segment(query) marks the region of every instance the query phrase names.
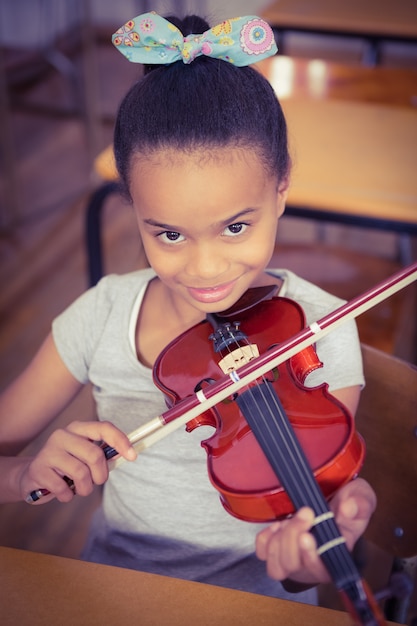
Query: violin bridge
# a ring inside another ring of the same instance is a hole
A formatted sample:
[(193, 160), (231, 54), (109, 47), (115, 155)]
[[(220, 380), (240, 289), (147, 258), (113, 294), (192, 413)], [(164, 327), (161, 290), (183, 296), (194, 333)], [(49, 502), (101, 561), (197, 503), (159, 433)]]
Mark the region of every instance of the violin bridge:
[(253, 359), (259, 356), (259, 351), (256, 344), (251, 344), (247, 345), (244, 345), (226, 354), (218, 364), (224, 374), (230, 374), (230, 372), (237, 370), (241, 366), (247, 363)]

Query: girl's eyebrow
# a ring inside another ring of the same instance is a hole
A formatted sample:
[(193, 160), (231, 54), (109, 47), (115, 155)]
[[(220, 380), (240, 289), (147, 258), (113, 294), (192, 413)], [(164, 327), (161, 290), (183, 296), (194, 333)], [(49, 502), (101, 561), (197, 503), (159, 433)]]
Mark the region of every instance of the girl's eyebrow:
[[(249, 215), (257, 212), (257, 208), (247, 208), (235, 214), (220, 222), (219, 223), (220, 226), (226, 226), (232, 224)], [(158, 222), (152, 218), (144, 219), (144, 223), (156, 228), (159, 228), (164, 230), (176, 232), (180, 232), (182, 229), (176, 226)]]
[(241, 211), (227, 219), (220, 222), (219, 224), (222, 226), (227, 226), (227, 225), (235, 223), (251, 214), (258, 212), (256, 208), (248, 208)]
[(143, 220), (145, 224), (147, 224), (153, 227), (154, 227), (169, 231), (175, 231), (176, 233), (180, 229), (174, 226), (158, 222), (150, 218)]

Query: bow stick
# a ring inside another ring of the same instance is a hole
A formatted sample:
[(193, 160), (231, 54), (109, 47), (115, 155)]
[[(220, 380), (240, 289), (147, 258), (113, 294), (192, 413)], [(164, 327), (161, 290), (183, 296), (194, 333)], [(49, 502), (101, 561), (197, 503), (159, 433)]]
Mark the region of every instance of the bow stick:
[[(174, 406), (129, 434), (128, 437), (134, 448), (139, 453), (211, 408), (220, 402), (314, 343), (347, 321), (353, 319), (407, 286), (417, 279), (417, 262), (410, 265), (311, 324), (295, 335), (267, 352), (253, 359), (228, 375), (224, 375), (216, 382), (179, 402)], [(109, 469), (113, 469), (125, 461), (124, 457), (109, 462)], [(105, 454), (108, 459), (118, 453)]]
[[(128, 437), (135, 450), (140, 453), (179, 428), (255, 380), (314, 343), (348, 320), (353, 319), (407, 286), (417, 279), (417, 262), (399, 271), (387, 279), (311, 324), (298, 333), (267, 352), (253, 359), (228, 375), (224, 375), (216, 382), (183, 399), (163, 413), (130, 433)], [(126, 460), (122, 457), (111, 460), (118, 455), (118, 451), (103, 443), (101, 446), (106, 457), (109, 461), (109, 470), (114, 469)], [(50, 493), (45, 489), (37, 489), (26, 496), (26, 502), (31, 504)], [(63, 477), (69, 485), (73, 486), (72, 479)]]

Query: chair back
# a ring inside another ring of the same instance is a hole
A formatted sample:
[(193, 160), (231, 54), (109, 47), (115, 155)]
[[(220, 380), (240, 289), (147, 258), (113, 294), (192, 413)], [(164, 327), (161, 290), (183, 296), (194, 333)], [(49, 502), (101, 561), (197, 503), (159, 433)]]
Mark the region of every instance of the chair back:
[(370, 483), (376, 492), (378, 500), (377, 508), (366, 532), (365, 537), (386, 552), (400, 558), (406, 558), (417, 555), (417, 367), (369, 346), (363, 344), (362, 348), (366, 385), (362, 393), (356, 417), (357, 429), (365, 439), (367, 451), (364, 466), (360, 475)]

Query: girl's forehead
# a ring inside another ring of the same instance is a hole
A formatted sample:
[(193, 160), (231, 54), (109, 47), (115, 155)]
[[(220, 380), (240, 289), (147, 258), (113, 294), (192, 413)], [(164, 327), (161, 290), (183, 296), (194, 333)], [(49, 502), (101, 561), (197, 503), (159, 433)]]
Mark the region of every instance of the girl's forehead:
[(206, 146), (187, 149), (162, 148), (148, 152), (146, 155), (137, 153), (132, 160), (132, 170), (146, 170), (162, 168), (187, 169), (191, 168), (202, 169), (206, 167), (222, 167), (224, 166), (240, 168), (247, 166), (261, 169), (265, 169), (265, 165), (256, 150), (250, 149), (246, 146), (242, 147), (237, 146), (221, 147)]
[(221, 148), (211, 150), (196, 149), (187, 151), (159, 150), (149, 155), (138, 155), (132, 164), (130, 175), (130, 193), (134, 202), (140, 202), (141, 206), (155, 204), (166, 204), (169, 198), (174, 196), (184, 202), (189, 198), (211, 198), (216, 204), (221, 197), (230, 202), (242, 202), (247, 198), (257, 195), (263, 188), (275, 182), (275, 178), (268, 175), (264, 165), (255, 152), (238, 148), (229, 149)]
[(134, 207), (141, 220), (178, 227), (182, 230), (198, 220), (198, 228), (203, 229), (212, 224), (218, 224), (244, 212), (273, 204), (277, 193), (277, 180), (267, 173), (264, 165), (255, 153), (240, 148), (228, 149), (221, 148), (217, 150), (204, 151), (200, 149), (186, 151), (158, 150), (147, 156), (139, 155), (132, 166), (130, 185), (130, 192)]

